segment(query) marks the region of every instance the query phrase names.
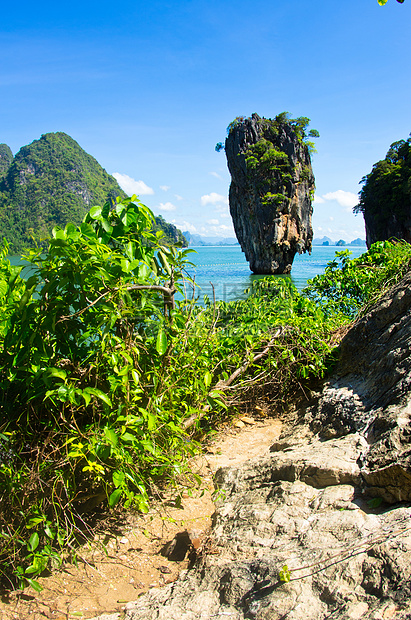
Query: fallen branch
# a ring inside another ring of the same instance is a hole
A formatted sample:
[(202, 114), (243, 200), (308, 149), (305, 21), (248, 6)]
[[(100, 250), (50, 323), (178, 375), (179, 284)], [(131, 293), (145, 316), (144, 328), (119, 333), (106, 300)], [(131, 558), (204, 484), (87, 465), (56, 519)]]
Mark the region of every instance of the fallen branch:
[[(215, 390), (224, 391), (234, 382), (236, 378), (244, 373), (250, 365), (255, 363), (267, 355), (276, 340), (283, 334), (285, 330), (283, 327), (279, 327), (271, 340), (267, 344), (265, 348), (251, 359), (245, 362), (242, 366), (238, 368), (225, 380), (220, 380), (210, 391), (210, 393)], [(184, 430), (186, 430), (192, 426), (196, 422), (202, 419), (206, 413), (210, 410), (210, 405), (205, 405), (202, 409), (188, 418), (183, 425)]]

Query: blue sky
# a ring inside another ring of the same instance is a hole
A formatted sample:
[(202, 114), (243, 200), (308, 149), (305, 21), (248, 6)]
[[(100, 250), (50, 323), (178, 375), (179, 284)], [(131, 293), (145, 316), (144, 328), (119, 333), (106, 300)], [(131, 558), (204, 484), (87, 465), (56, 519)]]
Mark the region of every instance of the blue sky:
[(383, 158), (392, 142), (409, 136), (411, 129), (411, 68), (410, 57), (411, 0), (401, 5), (391, 0), (383, 8), (374, 0), (253, 0), (120, 1), (22, 2), (4, 4), (0, 29), (0, 141), (8, 144), (14, 152), (49, 131), (64, 131), (72, 136), (130, 191), (134, 190), (149, 207), (183, 229), (208, 235), (231, 236), (233, 232), (227, 204), (229, 178), (224, 153), (215, 153), (214, 145), (225, 138), (227, 125), (238, 115), (272, 117), (285, 110), (295, 116), (308, 116), (320, 135), (313, 161), (317, 189), (313, 220), (315, 235), (348, 240), (365, 236), (362, 217), (352, 215), (361, 178), (371, 170), (373, 163)]

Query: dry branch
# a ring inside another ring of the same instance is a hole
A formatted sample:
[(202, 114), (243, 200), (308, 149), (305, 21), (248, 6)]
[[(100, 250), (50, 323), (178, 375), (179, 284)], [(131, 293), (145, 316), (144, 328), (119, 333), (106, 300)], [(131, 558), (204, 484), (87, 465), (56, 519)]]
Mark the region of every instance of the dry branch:
[[(242, 366), (238, 368), (225, 380), (220, 380), (210, 391), (210, 393), (215, 390), (223, 391), (229, 388), (236, 378), (244, 373), (250, 365), (258, 361), (267, 355), (274, 342), (284, 333), (284, 327), (279, 327), (271, 340), (267, 344), (265, 348), (251, 359), (246, 361)], [(205, 405), (202, 409), (188, 418), (183, 425), (184, 430), (186, 430), (192, 426), (196, 422), (202, 419), (209, 410), (211, 406)]]

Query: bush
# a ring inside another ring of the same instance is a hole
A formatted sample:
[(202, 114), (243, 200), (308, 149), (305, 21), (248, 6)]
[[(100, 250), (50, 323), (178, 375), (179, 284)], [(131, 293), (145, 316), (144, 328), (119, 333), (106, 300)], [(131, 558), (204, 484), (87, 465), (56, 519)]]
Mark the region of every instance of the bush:
[(0, 431), (0, 568), (11, 582), (41, 588), (35, 578), (48, 566), (58, 565), (68, 553), (75, 554), (76, 538), (89, 535), (88, 514), (103, 502), (108, 507), (122, 506), (146, 512), (156, 486), (173, 485), (178, 497), (189, 473), (188, 460), (196, 452), (201, 420), (214, 421), (256, 388), (270, 389), (272, 400), (283, 406), (313, 378), (326, 374), (333, 348), (333, 330), (352, 319), (361, 307), (408, 268), (411, 250), (406, 244), (377, 244), (359, 259), (351, 260), (346, 252), (338, 252), (323, 276), (313, 279), (305, 294), (299, 294), (288, 278), (270, 277), (254, 281), (246, 299), (228, 303), (205, 300), (205, 308), (192, 300), (174, 301), (175, 291), (184, 292), (185, 271), (190, 251), (162, 245), (162, 233), (149, 232), (153, 214), (134, 197), (92, 208), (81, 226), (67, 225), (64, 230), (55, 227), (48, 252), (32, 249), (24, 256), (31, 268), (27, 281), (7, 259), (7, 245), (0, 256), (0, 388), (3, 422)]

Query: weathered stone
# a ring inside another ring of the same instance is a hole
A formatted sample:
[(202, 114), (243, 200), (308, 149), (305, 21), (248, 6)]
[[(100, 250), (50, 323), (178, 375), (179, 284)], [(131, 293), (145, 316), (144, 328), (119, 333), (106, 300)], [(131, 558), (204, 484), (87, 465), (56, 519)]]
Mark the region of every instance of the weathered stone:
[(311, 201), (314, 190), (314, 180), (308, 147), (288, 122), (261, 118), (256, 113), (249, 118), (242, 119), (232, 125), (225, 144), (228, 165), (232, 178), (229, 195), (230, 210), (238, 240), (253, 272), (261, 274), (272, 274), (289, 273), (296, 253), (310, 251), (313, 233), (311, 223), (312, 208)]
[(410, 274), (348, 331), (341, 345), (341, 356), (334, 375), (307, 409), (299, 413), (296, 425), (276, 441), (269, 453), (237, 466), (219, 469), (215, 479), (221, 495), (213, 519), (212, 539), (207, 552), (173, 584), (151, 591), (126, 608), (127, 620), (209, 620), (217, 618), (268, 620), (356, 620), (411, 619), (411, 508), (403, 502), (411, 502), (410, 425), (411, 404), (409, 350), (411, 339), (411, 278)]

